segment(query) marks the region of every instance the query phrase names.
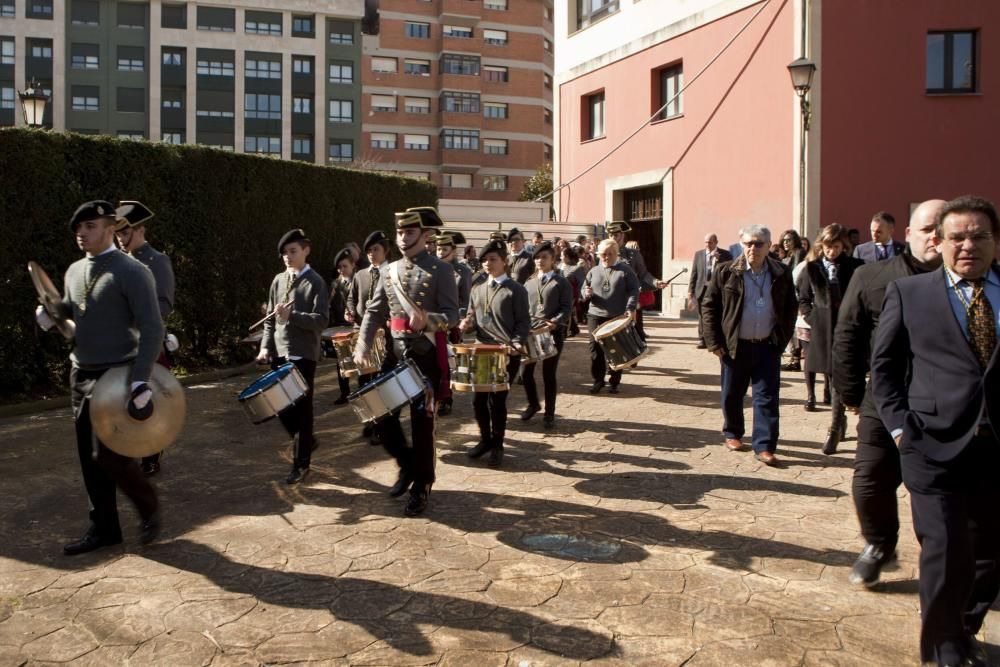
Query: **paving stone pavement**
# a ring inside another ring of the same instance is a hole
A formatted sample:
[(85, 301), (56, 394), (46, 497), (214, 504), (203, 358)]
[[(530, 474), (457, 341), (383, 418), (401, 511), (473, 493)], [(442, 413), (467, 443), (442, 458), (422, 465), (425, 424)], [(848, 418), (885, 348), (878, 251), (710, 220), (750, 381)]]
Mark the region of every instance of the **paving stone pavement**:
[[(0, 476), (5, 482), (0, 507), (0, 665), (275, 665), (575, 665), (917, 665), (916, 549), (904, 491), (900, 493), (903, 528), (899, 564), (873, 592), (850, 587), (847, 575), (861, 544), (850, 494), (853, 438), (832, 458), (818, 451), (830, 414), (803, 412), (804, 388), (799, 373), (783, 377), (781, 468), (771, 469), (721, 447), (717, 359), (695, 348), (693, 323), (654, 319), (647, 325), (655, 352), (625, 378), (620, 396), (590, 395), (585, 339), (569, 340), (560, 371), (562, 388), (556, 428), (544, 430), (539, 415), (526, 424), (517, 418), (525, 400), (519, 386), (512, 391), (506, 458), (500, 471), (464, 455), (477, 437), (469, 399), (459, 394), (454, 415), (438, 421), (438, 479), (426, 517), (403, 519), (402, 501), (384, 494), (395, 478), (395, 464), (379, 449), (366, 444), (350, 407), (332, 408), (337, 389), (331, 365), (318, 373), (317, 430), (321, 443), (308, 481), (291, 489), (282, 483), (290, 462), (288, 440), (276, 422), (252, 427), (234, 398), (250, 377), (189, 388), (189, 420), (181, 440), (167, 453), (157, 482), (166, 514), (162, 541), (140, 548), (134, 510), (121, 500), (125, 545), (69, 559), (60, 548), (86, 529), (86, 505), (68, 409), (0, 422)], [(984, 636), (991, 641), (1000, 626), (991, 613)]]

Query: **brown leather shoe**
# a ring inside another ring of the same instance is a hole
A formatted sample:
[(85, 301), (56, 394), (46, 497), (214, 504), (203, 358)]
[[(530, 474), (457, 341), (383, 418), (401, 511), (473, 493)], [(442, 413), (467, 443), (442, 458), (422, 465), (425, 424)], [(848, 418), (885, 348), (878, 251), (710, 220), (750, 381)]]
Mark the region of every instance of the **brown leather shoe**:
[(777, 460), (774, 454), (770, 452), (765, 451), (755, 454), (755, 459), (768, 466), (774, 466), (777, 464)]
[(743, 450), (743, 444), (740, 439), (731, 438), (727, 438), (724, 442), (724, 446), (730, 451), (734, 451), (734, 452)]

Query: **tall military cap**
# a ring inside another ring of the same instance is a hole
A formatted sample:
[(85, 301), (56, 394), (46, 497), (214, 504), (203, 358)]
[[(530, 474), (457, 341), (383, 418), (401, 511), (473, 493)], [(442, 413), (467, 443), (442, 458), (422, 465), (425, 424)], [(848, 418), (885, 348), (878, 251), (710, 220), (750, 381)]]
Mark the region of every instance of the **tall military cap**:
[(626, 221), (612, 221), (605, 224), (607, 234), (612, 234), (620, 232), (625, 233), (631, 232), (632, 230), (631, 226)]
[(119, 204), (115, 211), (116, 220), (115, 231), (122, 231), (127, 228), (132, 228), (144, 224), (154, 217), (153, 212), (142, 203), (137, 201), (123, 200)]
[(508, 253), (505, 243), (499, 240), (491, 240), (479, 251), (478, 260), (481, 264), (488, 253), (498, 253), (502, 259), (506, 260)]
[(396, 212), (395, 217), (396, 229), (401, 229), (418, 227), (422, 229), (438, 229), (444, 226), (443, 222), (435, 208), (430, 206), (410, 207), (403, 212)]
[(505, 233), (501, 231), (495, 231), (490, 233), (489, 239), (492, 240), (506, 241), (507, 237)]
[(69, 224), (71, 231), (75, 232), (80, 224), (87, 221), (106, 217), (115, 218), (115, 208), (110, 202), (103, 200), (95, 200), (84, 203), (76, 209), (71, 217)]
[(340, 262), (346, 259), (350, 259), (353, 265), (353, 256), (348, 248), (344, 247), (335, 256), (333, 265), (336, 267), (338, 266)]
[(455, 246), (465, 244), (466, 240), (464, 236), (461, 232), (453, 231), (446, 231), (434, 237), (438, 245), (448, 245)]
[(376, 230), (369, 234), (365, 240), (362, 247), (362, 251), (366, 253), (369, 247), (376, 244), (381, 244), (387, 250), (389, 249), (390, 245), (389, 239), (384, 232), (380, 230)]
[(299, 242), (311, 243), (302, 229), (294, 229), (285, 233), (278, 242), (278, 251), (279, 255), (283, 254), (283, 249), (288, 243)]
[(525, 240), (523, 234), (518, 228), (514, 227), (507, 234), (506, 239), (508, 243), (519, 237), (521, 240)]
[(537, 258), (541, 252), (547, 251), (552, 253), (553, 257), (557, 257), (558, 255), (554, 244), (550, 240), (545, 240), (535, 246), (532, 255), (533, 259)]

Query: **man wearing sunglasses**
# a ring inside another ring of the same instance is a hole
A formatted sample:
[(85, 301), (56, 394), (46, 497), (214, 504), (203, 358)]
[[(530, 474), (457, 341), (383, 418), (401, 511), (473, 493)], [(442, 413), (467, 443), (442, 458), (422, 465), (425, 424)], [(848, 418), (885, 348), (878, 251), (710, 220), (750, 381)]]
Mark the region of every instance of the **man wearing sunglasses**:
[(741, 230), (742, 256), (717, 267), (702, 299), (702, 324), (707, 349), (721, 359), (721, 375), (724, 446), (731, 451), (742, 451), (744, 433), (743, 400), (748, 387), (752, 385), (753, 407), (752, 447), (757, 460), (770, 467), (778, 463), (774, 455), (779, 433), (779, 395), (781, 354), (793, 334), (798, 305), (790, 270), (779, 261), (768, 256), (772, 236), (766, 227), (753, 225)]

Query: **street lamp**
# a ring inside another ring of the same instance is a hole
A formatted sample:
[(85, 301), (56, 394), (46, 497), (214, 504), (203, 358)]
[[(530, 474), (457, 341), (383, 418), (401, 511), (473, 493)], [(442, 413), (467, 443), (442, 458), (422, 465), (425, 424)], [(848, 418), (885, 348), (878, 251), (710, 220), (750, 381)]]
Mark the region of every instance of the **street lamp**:
[(42, 127), (45, 109), (47, 104), (50, 100), (50, 96), (45, 93), (34, 79), (30, 81), (26, 90), (18, 93), (20, 98), (22, 109), (26, 123), (29, 127), (36, 128)]
[(816, 70), (816, 65), (809, 59), (804, 57), (800, 57), (787, 66), (791, 77), (793, 87), (800, 99), (804, 130), (809, 131), (811, 116), (809, 103), (807, 96), (811, 88), (813, 76)]

